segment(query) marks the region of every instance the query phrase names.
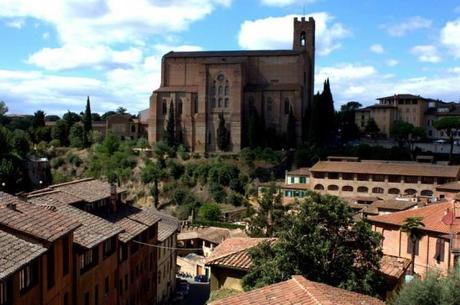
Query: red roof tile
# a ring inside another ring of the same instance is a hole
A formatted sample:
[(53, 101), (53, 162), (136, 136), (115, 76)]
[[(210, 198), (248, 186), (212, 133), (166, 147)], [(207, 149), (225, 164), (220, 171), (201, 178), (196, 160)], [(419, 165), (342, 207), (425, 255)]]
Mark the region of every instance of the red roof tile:
[(208, 305), (384, 305), (384, 302), (375, 298), (320, 283), (310, 281), (301, 276), (297, 275), (286, 281), (267, 286), (212, 302)]
[(380, 263), (380, 270), (385, 276), (393, 278), (399, 280), (405, 273), (409, 266), (411, 262), (411, 259), (396, 256), (388, 255), (383, 255), (382, 259)]

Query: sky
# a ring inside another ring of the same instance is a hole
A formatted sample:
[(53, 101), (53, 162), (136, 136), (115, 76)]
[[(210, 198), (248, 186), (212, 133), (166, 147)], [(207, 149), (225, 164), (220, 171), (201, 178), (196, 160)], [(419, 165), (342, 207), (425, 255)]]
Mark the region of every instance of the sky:
[(159, 87), (162, 55), (170, 51), (265, 49), (290, 49), (292, 45), (293, 16), (313, 16), (316, 21), (316, 49), (315, 90), (320, 92), (324, 80), (329, 77), (336, 110), (351, 99), (367, 106), (374, 103), (376, 98), (401, 93), (409, 93), (431, 98), (460, 102), (460, 0), (452, 0), (202, 0), (0, 0), (0, 99), (7, 104), (10, 114), (31, 114), (38, 110), (60, 115), (69, 110), (79, 112), (84, 110), (86, 96), (90, 96), (92, 111), (102, 113), (122, 106), (132, 113), (148, 108), (151, 92)]

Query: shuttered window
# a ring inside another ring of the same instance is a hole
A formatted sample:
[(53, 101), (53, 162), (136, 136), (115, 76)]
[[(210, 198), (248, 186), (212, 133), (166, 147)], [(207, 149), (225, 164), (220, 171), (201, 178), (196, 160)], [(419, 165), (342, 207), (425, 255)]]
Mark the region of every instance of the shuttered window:
[(436, 259), (437, 263), (443, 262), (445, 253), (444, 254), (445, 246), (445, 242), (443, 239), (439, 238), (436, 241), (436, 249), (434, 258)]

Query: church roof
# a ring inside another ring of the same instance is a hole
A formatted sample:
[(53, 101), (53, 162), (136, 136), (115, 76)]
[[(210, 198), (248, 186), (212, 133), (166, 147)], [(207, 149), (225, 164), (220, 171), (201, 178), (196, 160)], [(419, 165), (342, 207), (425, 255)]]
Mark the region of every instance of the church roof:
[(296, 50), (235, 50), (233, 51), (196, 51), (176, 52), (172, 51), (164, 55), (165, 58), (173, 58), (196, 57), (227, 57), (262, 56), (282, 56), (297, 55), (301, 53)]

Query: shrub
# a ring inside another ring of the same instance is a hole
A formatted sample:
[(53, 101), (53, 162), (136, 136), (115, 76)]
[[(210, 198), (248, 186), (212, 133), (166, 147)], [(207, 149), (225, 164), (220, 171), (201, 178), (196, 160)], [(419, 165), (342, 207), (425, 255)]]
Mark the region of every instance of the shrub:
[(204, 203), (199, 209), (198, 215), (200, 220), (211, 221), (220, 221), (222, 217), (221, 209), (219, 205), (214, 203)]
[(178, 154), (181, 159), (185, 161), (186, 160), (190, 159), (190, 155), (187, 151), (186, 147), (182, 144), (178, 146), (177, 151)]
[(171, 160), (168, 163), (169, 174), (175, 179), (177, 180), (181, 178), (185, 171), (185, 167), (183, 165), (179, 164), (178, 163)]
[(51, 160), (51, 166), (55, 169), (59, 168), (61, 166), (65, 163), (64, 159), (61, 157), (57, 157), (59, 158), (55, 158)]
[(212, 199), (216, 202), (221, 203), (225, 200), (226, 196), (226, 194), (225, 190), (222, 186), (222, 185), (215, 183), (211, 183), (209, 186), (209, 193)]
[(54, 139), (50, 141), (49, 144), (51, 147), (60, 147), (61, 145), (60, 140), (56, 139)]
[(242, 195), (236, 193), (232, 193), (228, 195), (227, 199), (227, 203), (231, 204), (235, 206), (241, 206), (243, 203), (245, 199), (244, 198)]
[(80, 157), (74, 154), (69, 154), (69, 156), (67, 158), (68, 162), (73, 165), (77, 167), (79, 167), (82, 163), (83, 162)]

